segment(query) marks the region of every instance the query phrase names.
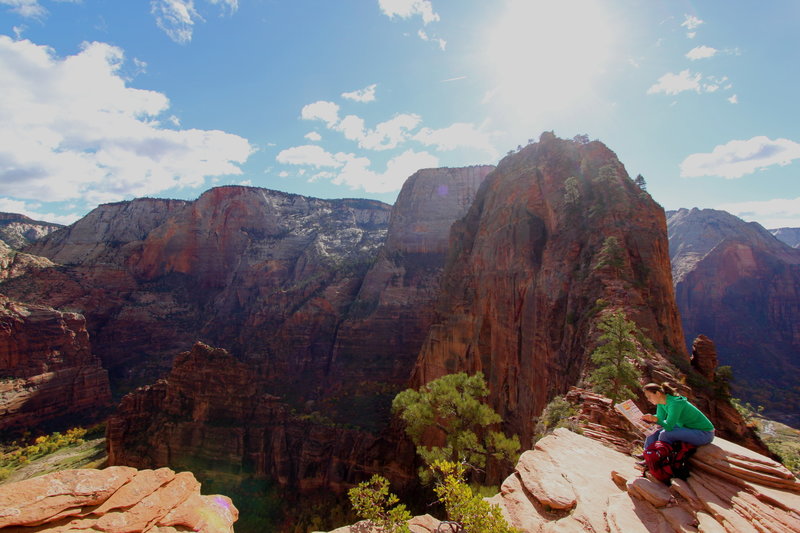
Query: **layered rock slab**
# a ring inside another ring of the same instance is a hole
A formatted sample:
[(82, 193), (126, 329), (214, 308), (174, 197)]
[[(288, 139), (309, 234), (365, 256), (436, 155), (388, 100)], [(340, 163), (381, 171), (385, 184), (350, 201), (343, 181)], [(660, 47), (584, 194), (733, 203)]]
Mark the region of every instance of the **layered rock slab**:
[[(499, 494), (489, 500), (501, 506), (510, 524), (526, 532), (554, 531), (713, 531), (744, 532), (755, 531), (800, 531), (800, 484), (784, 467), (768, 458), (722, 439), (701, 448), (692, 460), (693, 471), (687, 482), (678, 480), (670, 487), (641, 474), (634, 466), (634, 460), (593, 440), (562, 428), (538, 442), (533, 450), (523, 454), (514, 474), (505, 481)], [(566, 513), (551, 506), (548, 502), (563, 497), (565, 485), (574, 493), (574, 503)], [(546, 463), (549, 473), (531, 481), (528, 474), (536, 463)]]
[(176, 473), (170, 469), (142, 470), (119, 466), (114, 466), (101, 470), (66, 470), (23, 481), (0, 486), (0, 530), (11, 532), (34, 532), (103, 531), (109, 533), (124, 533), (192, 530), (213, 533), (232, 533), (238, 512), (228, 497), (218, 495), (206, 496), (200, 495), (200, 485), (190, 472)]
[[(501, 492), (487, 501), (499, 506), (508, 523), (523, 533), (566, 532), (664, 533), (700, 531), (706, 532), (747, 533), (754, 531), (769, 532), (800, 532), (800, 483), (779, 463), (723, 439), (717, 439), (710, 445), (700, 447), (692, 460), (692, 473), (687, 480), (673, 480), (671, 487), (642, 474), (632, 458), (589, 438), (561, 428), (538, 441), (533, 449), (522, 454), (514, 472), (502, 483)], [(336, 533), (372, 532), (367, 523), (362, 523), (337, 529)], [(434, 531), (438, 521), (433, 519), (430, 528), (420, 532)]]
[(76, 420), (81, 416), (91, 414), (109, 405), (111, 399), (107, 372), (102, 368), (99, 358), (93, 354), (84, 318), (80, 314), (60, 312), (47, 307), (20, 303), (0, 294), (0, 430), (11, 432), (59, 421)]

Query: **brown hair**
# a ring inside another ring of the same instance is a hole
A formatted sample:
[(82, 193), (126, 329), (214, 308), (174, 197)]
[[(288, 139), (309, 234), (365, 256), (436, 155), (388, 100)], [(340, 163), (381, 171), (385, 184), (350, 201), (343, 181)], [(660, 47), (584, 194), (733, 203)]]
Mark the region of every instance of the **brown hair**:
[(660, 392), (666, 395), (678, 396), (678, 390), (667, 382), (661, 383), (663, 384), (649, 383), (643, 386), (643, 390), (648, 391), (653, 393)]

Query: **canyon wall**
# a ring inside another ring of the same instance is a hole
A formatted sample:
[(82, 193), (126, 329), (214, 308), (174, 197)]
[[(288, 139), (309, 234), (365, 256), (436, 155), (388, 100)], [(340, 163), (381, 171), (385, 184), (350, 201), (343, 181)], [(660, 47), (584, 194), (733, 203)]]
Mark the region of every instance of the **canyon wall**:
[(0, 294), (0, 432), (7, 436), (24, 430), (39, 429), (68, 420), (77, 421), (94, 418), (110, 405), (110, 395), (108, 377), (99, 360), (92, 352), (84, 318), (80, 314), (60, 312), (47, 307), (25, 304), (11, 300)]
[(780, 241), (756, 223), (748, 223), (726, 212), (707, 209), (683, 209), (671, 213), (668, 223), (676, 296), (688, 342), (700, 333), (709, 337), (715, 342), (720, 364), (732, 366), (734, 379), (732, 387), (735, 396), (765, 407), (768, 415), (794, 425), (799, 424), (800, 398), (796, 385), (800, 379), (800, 251)]

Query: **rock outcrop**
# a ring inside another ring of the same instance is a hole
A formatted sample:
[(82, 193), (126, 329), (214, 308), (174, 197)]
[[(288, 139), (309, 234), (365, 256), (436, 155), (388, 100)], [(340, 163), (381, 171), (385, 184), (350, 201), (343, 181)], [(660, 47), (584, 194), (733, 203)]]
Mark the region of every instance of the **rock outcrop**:
[[(501, 492), (487, 501), (500, 507), (507, 521), (523, 533), (603, 531), (618, 533), (688, 532), (695, 531), (728, 533), (771, 532), (800, 532), (800, 482), (784, 467), (768, 458), (719, 438), (709, 445), (700, 447), (691, 460), (692, 470), (687, 480), (673, 480), (670, 486), (643, 475), (631, 457), (605, 446), (594, 440), (562, 428), (537, 442), (533, 450), (523, 453), (514, 471), (502, 484)], [(416, 533), (437, 532), (438, 520), (426, 516), (414, 518), (412, 529)], [(379, 531), (363, 523), (336, 529), (335, 533), (371, 533)]]
[(600, 142), (583, 143), (558, 139), (547, 132), (539, 141), (502, 160), (496, 170), (487, 177), (466, 217), (454, 225), (442, 292), (438, 302), (439, 317), (431, 329), (415, 368), (414, 384), (419, 385), (451, 372), (484, 372), (491, 390), (490, 403), (505, 421), (505, 429), (530, 443), (534, 419), (553, 396), (564, 393), (580, 379), (597, 333), (593, 326), (603, 308), (623, 309), (650, 337), (662, 353), (689, 363), (671, 282), (664, 211), (643, 191), (637, 188), (614, 153)]
[(562, 428), (537, 443), (534, 450), (523, 453), (515, 472), (502, 485), (500, 494), (489, 500), (499, 505), (510, 523), (524, 532), (551, 531), (609, 531), (622, 533), (664, 531), (723, 531), (730, 532), (770, 531), (779, 532), (800, 531), (800, 483), (780, 464), (722, 439), (699, 449), (692, 460), (692, 472), (687, 481), (674, 480), (670, 487), (641, 474), (634, 466), (634, 459)]
[(107, 533), (145, 532), (164, 533), (183, 531), (202, 531), (208, 533), (231, 533), (239, 514), (229, 498), (219, 495), (203, 496), (200, 492), (200, 485), (190, 472), (177, 473), (167, 468), (155, 470), (137, 470), (129, 467), (114, 466), (101, 470), (67, 470), (0, 486), (0, 530), (11, 532), (32, 532), (103, 531)]
[(11, 213), (0, 212), (0, 243), (4, 242), (12, 248), (18, 250), (63, 227), (62, 225), (58, 224), (33, 220), (24, 215)]
[(413, 451), (366, 432), (338, 426), (318, 413), (307, 414), (294, 412), (282, 399), (269, 393), (268, 383), (252, 373), (248, 366), (225, 351), (197, 343), (191, 351), (179, 354), (168, 377), (125, 396), (107, 426), (108, 464), (154, 468), (167, 465), (177, 469), (188, 469), (207, 476), (211, 471), (268, 477), (280, 485), (304, 492), (323, 488), (339, 493), (353, 485), (364, 472), (376, 472), (378, 458), (383, 468), (401, 473), (413, 460)]
[(80, 314), (60, 312), (47, 307), (18, 303), (0, 294), (0, 430), (3, 434), (55, 424), (80, 421), (86, 416), (95, 416), (111, 402), (108, 378), (98, 359), (92, 352), (84, 318)]
[(732, 388), (734, 395), (757, 405), (764, 405), (767, 415), (794, 425), (798, 422), (797, 415), (800, 410), (800, 398), (796, 386), (800, 378), (800, 320), (800, 251), (781, 242), (756, 223), (747, 223), (725, 212), (712, 210), (683, 209), (671, 214), (668, 222), (676, 298), (680, 310), (687, 342), (702, 334), (714, 340), (720, 365), (731, 365), (734, 377)]
[(385, 246), (380, 251), (374, 263), (365, 276), (348, 316), (338, 329), (326, 389), (333, 391), (352, 389), (355, 382), (359, 392), (342, 395), (335, 410), (347, 415), (341, 421), (356, 417), (364, 422), (363, 403), (371, 395), (376, 398), (380, 420), (372, 420), (367, 427), (375, 428), (375, 422), (387, 423), (389, 405), (393, 396), (407, 385), (409, 374), (435, 316), (434, 305), (439, 292), (451, 225), (466, 214), (482, 181), (494, 167), (479, 166), (454, 169), (447, 168), (420, 170), (406, 181), (392, 210)]
[(23, 276), (35, 271), (51, 268), (55, 266), (53, 262), (46, 258), (16, 251), (0, 239), (0, 282), (13, 278)]

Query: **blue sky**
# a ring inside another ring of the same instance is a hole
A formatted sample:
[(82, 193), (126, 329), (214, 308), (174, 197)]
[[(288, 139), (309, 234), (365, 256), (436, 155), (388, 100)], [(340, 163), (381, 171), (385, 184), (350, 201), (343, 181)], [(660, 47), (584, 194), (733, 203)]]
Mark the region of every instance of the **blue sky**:
[(614, 149), (632, 176), (642, 173), (654, 198), (666, 208), (721, 208), (769, 227), (800, 226), (800, 98), (800, 2), (794, 0), (659, 1), (655, 0), (251, 0), (0, 0), (0, 210), (24, 213), (35, 218), (70, 223), (101, 203), (148, 196), (192, 199), (215, 185), (244, 184), (327, 198), (368, 197), (393, 203), (404, 180), (419, 168), (495, 163), (507, 152), (550, 129), (563, 138), (585, 133)]

